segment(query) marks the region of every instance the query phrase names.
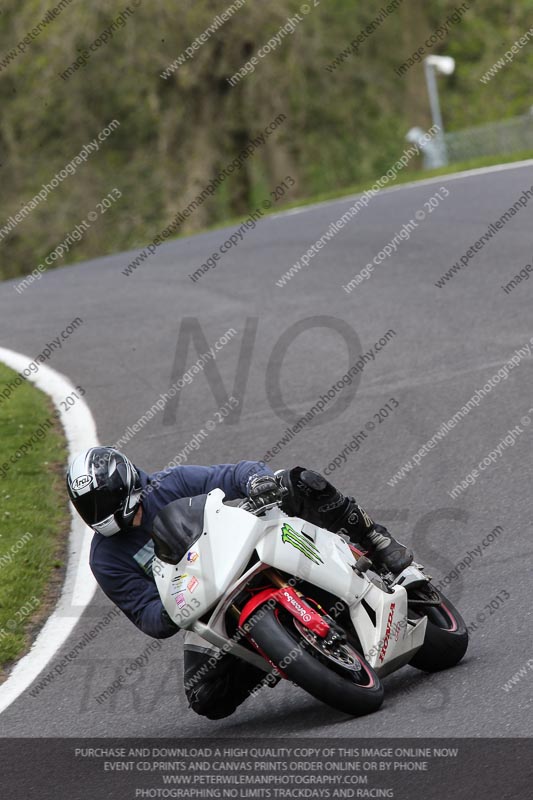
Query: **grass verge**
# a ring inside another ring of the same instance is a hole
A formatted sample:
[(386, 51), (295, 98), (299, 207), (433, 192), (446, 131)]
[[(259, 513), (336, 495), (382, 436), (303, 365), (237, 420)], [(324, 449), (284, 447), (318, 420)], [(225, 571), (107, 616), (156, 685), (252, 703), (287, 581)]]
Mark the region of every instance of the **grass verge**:
[[(456, 162), (445, 167), (431, 170), (417, 170), (413, 171), (405, 169), (397, 174), (396, 178), (383, 187), (385, 191), (390, 188), (403, 184), (426, 180), (435, 177), (475, 169), (533, 159), (533, 150), (528, 150), (506, 155), (486, 156), (460, 162)], [(368, 181), (307, 197), (298, 197), (288, 202), (276, 204), (268, 211), (264, 211), (264, 216), (319, 203), (336, 200), (362, 193), (366, 190), (370, 189), (381, 176), (377, 174), (374, 179)], [(248, 216), (244, 214), (239, 217), (235, 217), (216, 222), (198, 231), (180, 233), (168, 239), (168, 241), (195, 236), (208, 232), (239, 225)], [(141, 249), (146, 246), (146, 242), (142, 243), (137, 242), (131, 246), (132, 250)]]
[[(26, 381), (15, 389), (7, 401), (0, 397), (0, 591), (0, 682), (5, 678), (10, 667), (25, 651), (48, 616), (57, 599), (63, 582), (69, 522), (69, 515), (63, 477), (66, 449), (63, 433), (49, 398)], [(0, 363), (0, 394), (17, 374)]]
[[(456, 162), (446, 167), (433, 170), (415, 170), (405, 169), (385, 186), (384, 190), (398, 185), (420, 181), (431, 178), (472, 169), (533, 159), (533, 149), (510, 154), (480, 157), (461, 162)], [(266, 212), (263, 207), (264, 216), (328, 201), (338, 200), (361, 193), (370, 188), (381, 176), (377, 175), (367, 181), (306, 197), (297, 197), (289, 201), (276, 203)], [(195, 231), (180, 232), (164, 241), (169, 242), (177, 239), (194, 237), (205, 233), (240, 225), (257, 206), (262, 205), (258, 197), (251, 199), (249, 212), (238, 217), (225, 218)], [(131, 239), (123, 245), (126, 251), (141, 251), (146, 248), (150, 240), (145, 237), (140, 240), (138, 232), (132, 231)], [(69, 264), (59, 268), (65, 268), (87, 260), (86, 255), (74, 251), (69, 260)], [(116, 250), (109, 250), (105, 250), (91, 258), (100, 258), (110, 255), (116, 255)], [(167, 220), (161, 222), (161, 227), (171, 221)], [(258, 188), (254, 193), (263, 196)], [(9, 279), (17, 279), (22, 276), (18, 275)]]
[[(384, 189), (403, 184), (426, 180), (435, 177), (484, 167), (517, 162), (533, 158), (533, 149), (504, 156), (487, 156), (460, 162), (456, 162), (445, 167), (431, 170), (424, 170), (412, 171), (404, 170), (397, 175), (396, 179), (387, 184)], [(377, 175), (374, 180), (344, 188), (340, 190), (323, 193), (309, 198), (299, 199), (284, 206), (285, 209), (333, 200), (361, 193), (369, 189), (381, 176)]]

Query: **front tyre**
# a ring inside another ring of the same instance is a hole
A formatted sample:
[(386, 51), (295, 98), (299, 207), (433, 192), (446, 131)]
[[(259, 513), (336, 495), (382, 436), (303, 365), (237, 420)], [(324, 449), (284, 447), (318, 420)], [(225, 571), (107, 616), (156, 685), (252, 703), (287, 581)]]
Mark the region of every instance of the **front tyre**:
[(283, 608), (277, 607), (268, 611), (263, 606), (250, 621), (250, 637), (264, 656), (268, 658), (285, 677), (298, 685), (314, 697), (335, 709), (354, 716), (359, 716), (377, 711), (383, 702), (384, 691), (379, 678), (355, 647), (348, 641), (327, 647), (321, 638), (304, 626)]
[[(414, 667), (427, 672), (435, 672), (453, 667), (463, 658), (468, 646), (468, 633), (466, 625), (461, 615), (453, 605), (442, 593), (437, 592), (430, 584), (426, 587), (417, 588), (409, 592), (409, 616), (416, 618), (427, 617), (427, 625), (424, 643), (409, 663)], [(431, 601), (425, 605), (424, 600)], [(430, 604), (439, 600), (438, 604)]]

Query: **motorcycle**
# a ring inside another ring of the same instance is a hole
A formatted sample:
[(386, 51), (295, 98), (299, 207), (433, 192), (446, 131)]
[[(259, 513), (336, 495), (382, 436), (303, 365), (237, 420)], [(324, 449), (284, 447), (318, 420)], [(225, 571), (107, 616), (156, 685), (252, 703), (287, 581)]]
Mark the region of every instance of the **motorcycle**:
[(396, 576), (383, 570), (342, 535), (333, 533), (299, 518), (286, 515), (276, 502), (256, 510), (247, 499), (238, 506), (225, 504), (223, 491), (217, 488), (206, 495), (176, 500), (164, 509), (154, 523), (155, 554), (152, 569), (164, 609), (180, 628), (193, 631), (211, 644), (263, 670), (265, 674), (292, 681), (319, 700), (354, 717), (379, 710), (385, 694), (380, 679), (407, 664), (431, 673), (456, 665), (466, 653), (469, 637), (463, 618), (448, 599), (434, 587), (422, 564), (413, 563)]

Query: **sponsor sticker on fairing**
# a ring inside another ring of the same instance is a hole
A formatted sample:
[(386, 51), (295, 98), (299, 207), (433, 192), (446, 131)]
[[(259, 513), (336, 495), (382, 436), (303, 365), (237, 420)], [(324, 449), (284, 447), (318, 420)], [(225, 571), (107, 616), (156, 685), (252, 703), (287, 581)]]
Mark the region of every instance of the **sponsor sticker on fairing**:
[(394, 616), (395, 603), (391, 603), (390, 612), (388, 616), (386, 630), (382, 648), (379, 657), (380, 662), (383, 662), (387, 651), (390, 639), (392, 628), (392, 623)]
[(187, 573), (182, 575), (178, 575), (171, 579), (171, 583), (170, 594), (173, 596), (183, 591), (188, 578)]

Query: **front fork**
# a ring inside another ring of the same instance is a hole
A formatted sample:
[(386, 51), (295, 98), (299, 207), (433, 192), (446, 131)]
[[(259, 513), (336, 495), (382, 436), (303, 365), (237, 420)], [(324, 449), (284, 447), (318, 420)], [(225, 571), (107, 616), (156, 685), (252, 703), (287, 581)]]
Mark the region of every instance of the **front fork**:
[[(318, 603), (313, 602), (317, 608), (313, 608), (301, 592), (297, 590), (281, 577), (276, 570), (269, 568), (263, 573), (274, 586), (259, 592), (247, 602), (241, 611), (234, 604), (231, 611), (237, 616), (239, 627), (247, 633), (250, 627), (248, 620), (253, 616), (255, 611), (266, 604), (271, 608), (277, 605), (281, 606), (313, 634), (323, 640), (324, 646), (334, 646), (346, 641), (346, 635), (342, 628), (332, 619)], [(249, 638), (253, 645), (253, 640)]]

